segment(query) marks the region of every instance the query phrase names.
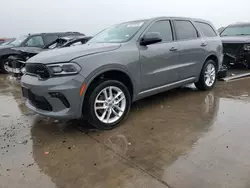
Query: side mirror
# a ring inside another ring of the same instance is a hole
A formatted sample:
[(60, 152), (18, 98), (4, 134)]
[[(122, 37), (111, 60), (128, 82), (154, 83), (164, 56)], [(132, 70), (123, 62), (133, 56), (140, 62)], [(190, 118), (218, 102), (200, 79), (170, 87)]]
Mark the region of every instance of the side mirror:
[(161, 38), (160, 33), (156, 32), (148, 32), (150, 33), (146, 33), (143, 37), (140, 42), (141, 43), (139, 44), (144, 46), (160, 42), (162, 41), (162, 36)]

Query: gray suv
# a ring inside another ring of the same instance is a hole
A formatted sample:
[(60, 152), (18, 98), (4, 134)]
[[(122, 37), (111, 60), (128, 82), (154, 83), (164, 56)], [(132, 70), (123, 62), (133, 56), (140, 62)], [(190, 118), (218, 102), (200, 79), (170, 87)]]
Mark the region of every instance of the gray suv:
[(196, 87), (201, 90), (206, 90), (211, 89), (215, 85), (217, 72), (221, 66), (223, 57), (222, 52), (222, 43), (217, 32), (211, 23), (203, 20), (184, 18), (161, 17), (147, 20), (141, 20), (128, 22), (115, 25), (108, 28), (99, 33), (85, 45), (61, 49), (57, 49), (40, 53), (28, 60), (26, 66), (27, 72), (22, 78), (21, 82), (23, 95), (27, 98), (26, 105), (35, 112), (47, 116), (59, 119), (79, 119), (83, 117), (87, 119), (89, 123), (100, 129), (111, 129), (115, 127), (125, 118), (129, 111), (132, 102), (158, 93), (192, 83), (195, 83)]

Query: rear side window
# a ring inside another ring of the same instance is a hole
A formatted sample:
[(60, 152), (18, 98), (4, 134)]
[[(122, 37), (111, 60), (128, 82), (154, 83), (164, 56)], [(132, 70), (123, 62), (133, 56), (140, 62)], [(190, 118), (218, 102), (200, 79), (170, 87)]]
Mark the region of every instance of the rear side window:
[(201, 22), (196, 22), (196, 24), (198, 27), (206, 37), (213, 37), (217, 36), (217, 35), (213, 28), (208, 24)]
[(193, 25), (190, 21), (180, 20), (175, 20), (174, 22), (177, 38), (179, 40), (189, 40), (198, 38), (198, 33), (194, 26)]
[(59, 37), (55, 35), (45, 35), (44, 37), (43, 35), (45, 45), (49, 44), (54, 41)]
[(147, 32), (147, 33), (152, 32), (156, 32), (160, 33), (160, 34), (162, 38), (162, 42), (168, 42), (173, 41), (173, 37), (172, 30), (170, 22), (166, 20), (167, 21), (163, 20), (165, 21), (158, 21), (153, 24), (149, 29)]

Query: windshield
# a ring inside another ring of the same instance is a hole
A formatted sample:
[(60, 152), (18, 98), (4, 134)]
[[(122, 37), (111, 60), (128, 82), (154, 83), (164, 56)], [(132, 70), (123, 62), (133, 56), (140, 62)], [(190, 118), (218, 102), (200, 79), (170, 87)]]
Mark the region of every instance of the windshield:
[(93, 38), (88, 42), (90, 43), (121, 43), (129, 41), (137, 32), (143, 25), (146, 22), (144, 21), (134, 21), (132, 22), (128, 22), (112, 26), (104, 30), (98, 34)]
[(25, 35), (23, 36), (21, 36), (14, 40), (13, 42), (9, 43), (9, 44), (14, 46), (18, 46), (28, 37)]
[(246, 35), (250, 35), (250, 25), (246, 26), (234, 26), (226, 28), (221, 34), (221, 36), (231, 36)]

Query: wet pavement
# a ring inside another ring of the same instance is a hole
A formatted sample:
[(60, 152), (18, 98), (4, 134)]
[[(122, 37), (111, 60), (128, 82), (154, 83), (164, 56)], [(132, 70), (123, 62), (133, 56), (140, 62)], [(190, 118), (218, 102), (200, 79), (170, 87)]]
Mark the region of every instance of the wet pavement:
[(27, 110), (22, 100), (18, 82), (6, 75), (0, 75), (0, 188), (17, 188), (22, 187), (45, 188), (140, 188), (151, 187), (163, 188), (167, 187), (178, 188), (211, 188), (246, 188), (250, 187), (250, 135), (250, 119), (249, 115), (250, 109), (250, 78), (226, 82), (218, 82), (214, 90), (206, 92), (197, 91), (191, 86), (167, 92), (141, 100), (133, 104), (129, 117), (121, 126), (111, 131), (101, 132), (93, 129), (84, 122), (76, 121), (62, 122), (37, 115)]

